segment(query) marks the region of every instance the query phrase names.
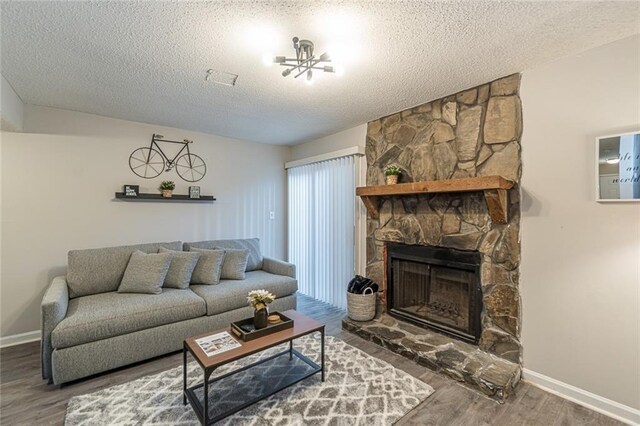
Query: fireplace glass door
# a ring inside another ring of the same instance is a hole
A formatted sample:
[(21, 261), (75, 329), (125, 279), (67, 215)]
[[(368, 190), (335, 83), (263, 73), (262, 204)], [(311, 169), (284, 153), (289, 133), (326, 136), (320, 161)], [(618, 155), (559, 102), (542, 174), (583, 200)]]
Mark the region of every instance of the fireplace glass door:
[[(455, 335), (476, 344), (479, 338), (480, 314), (482, 307), (481, 294), (478, 277), (479, 265), (462, 263), (457, 259), (445, 259), (443, 253), (455, 257), (457, 253), (446, 253), (440, 247), (427, 253), (435, 253), (434, 258), (422, 258), (404, 253), (394, 253), (391, 249), (388, 279), (389, 289), (388, 308), (390, 314), (424, 326)], [(419, 248), (421, 252), (427, 248)]]
[(402, 285), (393, 285), (394, 292), (393, 297), (395, 309), (416, 317), (435, 322), (464, 331), (469, 330), (469, 316), (470, 288), (473, 284), (474, 274), (468, 271), (396, 259), (394, 267), (394, 278), (403, 283)]

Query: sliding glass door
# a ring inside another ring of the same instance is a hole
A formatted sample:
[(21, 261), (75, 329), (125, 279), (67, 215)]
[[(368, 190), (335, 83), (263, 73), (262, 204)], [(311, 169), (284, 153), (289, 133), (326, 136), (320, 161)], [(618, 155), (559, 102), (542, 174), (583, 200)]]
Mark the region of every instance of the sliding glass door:
[(359, 166), (359, 156), (351, 155), (319, 162), (292, 167), (288, 169), (288, 233), (289, 261), (296, 264), (299, 292), (342, 308), (346, 308), (346, 286), (356, 272), (356, 223), (359, 209), (356, 204), (355, 191)]

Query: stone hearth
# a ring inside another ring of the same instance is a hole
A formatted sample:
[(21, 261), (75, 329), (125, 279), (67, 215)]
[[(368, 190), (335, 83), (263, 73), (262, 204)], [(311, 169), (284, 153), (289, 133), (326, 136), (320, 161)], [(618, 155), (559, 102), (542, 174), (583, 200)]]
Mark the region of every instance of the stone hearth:
[(499, 402), (504, 402), (521, 379), (521, 366), (481, 350), (477, 346), (400, 321), (386, 314), (379, 314), (375, 320), (367, 322), (359, 322), (344, 318), (343, 328), (373, 342), (389, 349), (424, 366), (447, 375), (452, 378), (480, 391)]
[(520, 255), (520, 193), (519, 184), (521, 172), (520, 145), (522, 115), (519, 95), (520, 75), (516, 74), (373, 121), (368, 124), (366, 145), (367, 167), (367, 186), (384, 185), (384, 167), (391, 164), (397, 164), (402, 172), (400, 182), (417, 182), (498, 175), (515, 182), (514, 187), (508, 191), (508, 221), (502, 225), (491, 220), (482, 192), (380, 196), (379, 217), (367, 219), (367, 276), (381, 284), (380, 307), (384, 313), (387, 302), (387, 289), (385, 256), (387, 243), (396, 243), (448, 248), (481, 253), (480, 277), (482, 293), (481, 336), (476, 346), (421, 328), (415, 328), (384, 314), (370, 323), (358, 323), (348, 320), (342, 324), (345, 328), (481, 390), (499, 400), (506, 398), (519, 379), (521, 369), (519, 269)]

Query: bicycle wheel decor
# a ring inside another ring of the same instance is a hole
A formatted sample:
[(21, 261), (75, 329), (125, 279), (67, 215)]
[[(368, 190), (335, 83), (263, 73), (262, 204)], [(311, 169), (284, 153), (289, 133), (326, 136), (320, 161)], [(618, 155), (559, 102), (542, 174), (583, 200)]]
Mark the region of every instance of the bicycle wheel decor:
[(196, 182), (202, 179), (206, 173), (206, 165), (202, 158), (197, 155), (190, 153), (181, 156), (176, 160), (175, 167), (177, 174), (184, 180), (190, 182)]
[(147, 147), (142, 147), (133, 151), (129, 158), (129, 166), (133, 173), (142, 178), (151, 179), (160, 175), (165, 169), (165, 163), (164, 156), (155, 149)]
[[(163, 171), (170, 172), (174, 167), (179, 176), (184, 180), (188, 182), (196, 182), (202, 179), (206, 173), (206, 165), (203, 159), (199, 156), (190, 152), (189, 145), (194, 142), (186, 139), (179, 141), (164, 139), (164, 136), (154, 133), (149, 147), (142, 147), (135, 150), (131, 153), (129, 160), (129, 166), (133, 173), (140, 177), (148, 179), (157, 178)], [(167, 144), (181, 145), (181, 148), (177, 151), (173, 157), (168, 157), (160, 143)]]

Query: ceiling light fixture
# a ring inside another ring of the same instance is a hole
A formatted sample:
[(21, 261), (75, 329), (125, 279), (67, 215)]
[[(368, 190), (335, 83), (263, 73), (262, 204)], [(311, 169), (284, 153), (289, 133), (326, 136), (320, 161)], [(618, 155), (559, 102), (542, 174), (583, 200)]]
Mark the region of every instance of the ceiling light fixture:
[(288, 67), (282, 73), (283, 78), (289, 75), (294, 71), (298, 72), (293, 78), (297, 78), (306, 72), (306, 81), (311, 83), (313, 76), (313, 70), (321, 70), (325, 72), (335, 73), (334, 67), (330, 65), (321, 64), (331, 62), (329, 55), (325, 52), (317, 58), (314, 54), (314, 43), (308, 40), (300, 40), (297, 36), (292, 39), (297, 58), (287, 58), (284, 56), (276, 56), (272, 62)]

